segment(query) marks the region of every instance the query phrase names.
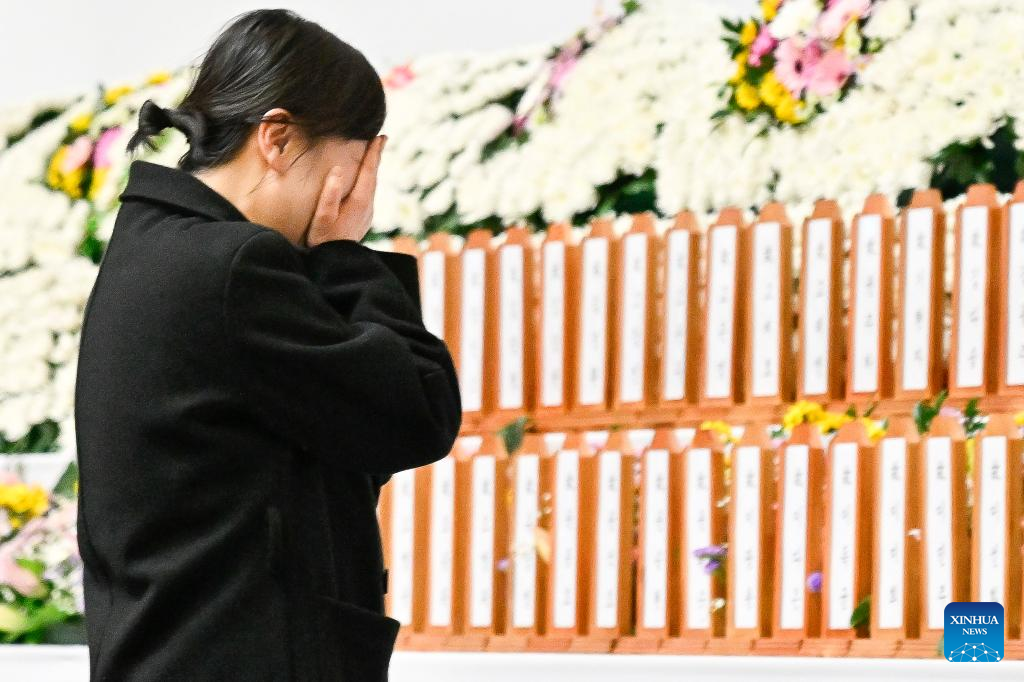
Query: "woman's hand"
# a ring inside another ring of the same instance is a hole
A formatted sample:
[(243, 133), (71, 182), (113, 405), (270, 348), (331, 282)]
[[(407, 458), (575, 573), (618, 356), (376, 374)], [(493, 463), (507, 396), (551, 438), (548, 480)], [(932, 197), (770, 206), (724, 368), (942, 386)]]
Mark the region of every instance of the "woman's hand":
[(386, 136), (378, 135), (369, 144), (361, 162), (356, 180), (350, 193), (342, 200), (342, 168), (334, 166), (327, 176), (310, 227), (306, 234), (306, 246), (313, 247), (327, 241), (345, 239), (359, 241), (365, 236), (371, 225), (378, 168)]

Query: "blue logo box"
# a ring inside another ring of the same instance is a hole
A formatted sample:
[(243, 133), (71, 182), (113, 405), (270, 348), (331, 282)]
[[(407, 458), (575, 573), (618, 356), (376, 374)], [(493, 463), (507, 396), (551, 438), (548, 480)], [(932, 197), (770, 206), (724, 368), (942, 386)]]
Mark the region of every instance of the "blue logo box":
[(951, 602), (945, 608), (943, 645), (945, 658), (952, 662), (998, 662), (1004, 657), (1004, 607), (996, 602)]

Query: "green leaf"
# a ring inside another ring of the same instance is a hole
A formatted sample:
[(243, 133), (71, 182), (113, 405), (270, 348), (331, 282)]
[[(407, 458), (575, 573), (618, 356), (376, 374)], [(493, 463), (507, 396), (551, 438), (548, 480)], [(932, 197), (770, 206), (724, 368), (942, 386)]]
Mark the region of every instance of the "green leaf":
[(879, 406), (877, 401), (871, 404), (864, 413), (863, 417), (871, 417), (875, 410)]
[(72, 460), (68, 465), (53, 489), (53, 493), (64, 497), (68, 499), (76, 499), (76, 494), (74, 487), (79, 478), (77, 462)]
[(523, 416), (507, 424), (499, 430), (499, 434), (503, 440), (506, 451), (509, 456), (513, 456), (518, 450), (521, 447), (529, 421), (528, 417)]
[(25, 569), (33, 573), (37, 578), (41, 578), (43, 573), (45, 570), (45, 563), (41, 560), (24, 557), (15, 557), (15, 563)]
[(859, 602), (853, 611), (850, 618), (850, 624), (852, 628), (858, 628), (867, 623), (870, 616), (870, 602), (871, 598), (869, 594)]
[(851, 404), (846, 411), (845, 414), (851, 418), (856, 419), (857, 417), (857, 411), (855, 406)]

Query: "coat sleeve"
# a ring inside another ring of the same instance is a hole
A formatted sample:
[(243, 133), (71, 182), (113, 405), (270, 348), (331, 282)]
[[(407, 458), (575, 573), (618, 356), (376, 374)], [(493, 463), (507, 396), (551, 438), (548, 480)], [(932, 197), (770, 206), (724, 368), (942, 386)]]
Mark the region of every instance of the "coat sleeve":
[(226, 332), (249, 378), (245, 383), (268, 420), (302, 449), (328, 459), (343, 469), (384, 476), (441, 459), (451, 450), (461, 424), (461, 403), (456, 372), (446, 344), (424, 328), (418, 307), (406, 288), (416, 263), (411, 255), (404, 264), (399, 254), (382, 255), (355, 240), (336, 240), (322, 243), (303, 254), (278, 233), (266, 229), (250, 237), (237, 251), (229, 269), (224, 298)]

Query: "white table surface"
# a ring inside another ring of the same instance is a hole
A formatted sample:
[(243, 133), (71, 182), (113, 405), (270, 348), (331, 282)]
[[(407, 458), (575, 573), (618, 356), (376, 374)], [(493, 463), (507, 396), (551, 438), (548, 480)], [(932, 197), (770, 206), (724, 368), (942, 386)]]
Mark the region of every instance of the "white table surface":
[[(593, 682), (727, 682), (821, 680), (832, 682), (882, 682), (887, 680), (972, 681), (1024, 680), (1024, 662), (1010, 661), (977, 664), (951, 663), (941, 660), (907, 660), (718, 656), (684, 656), (568, 654), (442, 653), (396, 652), (392, 660), (390, 682), (568, 682), (575, 679)], [(88, 682), (88, 654), (85, 646), (25, 645), (0, 645), (0, 681), (9, 682)]]

